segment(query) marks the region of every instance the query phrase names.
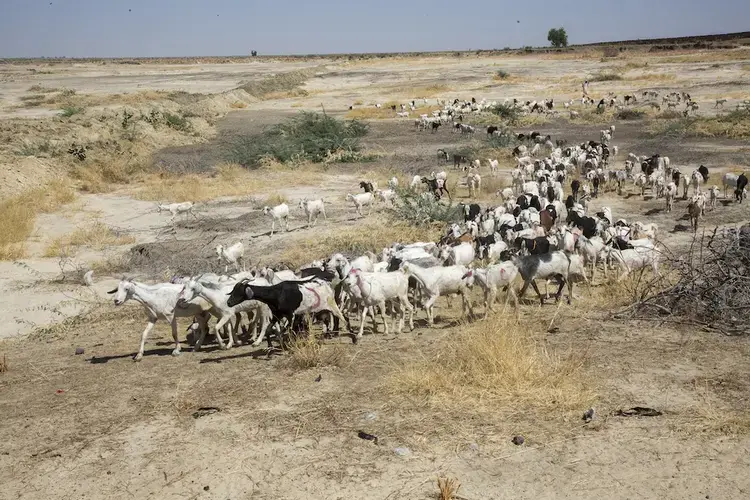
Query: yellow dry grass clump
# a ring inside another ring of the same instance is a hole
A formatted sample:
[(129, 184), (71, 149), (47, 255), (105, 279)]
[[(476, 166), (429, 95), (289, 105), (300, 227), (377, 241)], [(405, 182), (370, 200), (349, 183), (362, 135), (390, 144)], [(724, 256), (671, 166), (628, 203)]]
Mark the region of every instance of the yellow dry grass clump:
[(344, 229), (338, 228), (331, 228), (330, 233), (326, 234), (327, 229), (319, 224), (315, 236), (307, 239), (298, 240), (281, 254), (280, 261), (296, 268), (317, 258), (327, 257), (336, 252), (348, 253), (360, 255), (367, 251), (378, 253), (385, 247), (390, 245), (395, 241), (406, 243), (418, 241), (435, 241), (440, 237), (441, 231), (440, 226), (421, 228), (414, 227), (402, 221), (392, 221), (385, 218), (364, 221), (353, 227)]
[(45, 257), (54, 257), (65, 254), (69, 254), (73, 250), (78, 247), (86, 246), (97, 250), (101, 250), (106, 247), (134, 243), (135, 239), (132, 235), (118, 234), (105, 224), (97, 221), (87, 226), (77, 229), (73, 233), (55, 239), (50, 243), (45, 252)]
[(490, 405), (499, 413), (505, 406), (509, 411), (531, 407), (570, 410), (585, 408), (594, 400), (595, 394), (583, 375), (583, 359), (571, 356), (563, 356), (549, 352), (542, 342), (534, 338), (535, 325), (531, 323), (514, 323), (508, 316), (496, 316), (486, 321), (477, 322), (461, 328), (460, 338), (451, 338), (433, 354), (422, 360), (395, 369), (389, 384), (391, 390), (444, 407), (467, 408), (479, 405)]
[(184, 175), (151, 175), (146, 177), (141, 185), (135, 189), (134, 195), (137, 199), (154, 201), (173, 202), (193, 201), (198, 202), (211, 200), (219, 197), (251, 195), (267, 190), (269, 186), (274, 184), (287, 186), (310, 185), (320, 182), (319, 171), (314, 167), (289, 168), (278, 166), (250, 171), (238, 165), (221, 165), (214, 176), (194, 174)]
[(51, 212), (63, 205), (72, 202), (75, 198), (75, 193), (70, 183), (58, 179), (45, 186), (36, 188), (8, 199), (0, 203), (0, 260), (7, 260), (19, 258), (24, 255), (24, 244), (33, 231), (36, 218), (38, 214)]

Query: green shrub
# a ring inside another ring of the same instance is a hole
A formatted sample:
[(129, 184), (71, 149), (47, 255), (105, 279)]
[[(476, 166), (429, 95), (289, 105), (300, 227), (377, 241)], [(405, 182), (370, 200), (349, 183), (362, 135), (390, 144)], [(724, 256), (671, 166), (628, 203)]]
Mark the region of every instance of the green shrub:
[(508, 72), (501, 69), (502, 70), (497, 70), (495, 77), (500, 80), (504, 80), (510, 77), (510, 75)]
[(164, 114), (165, 124), (169, 127), (175, 130), (183, 132), (190, 132), (192, 128), (190, 122), (183, 116), (177, 115), (168, 112)]
[(432, 197), (422, 196), (422, 194), (406, 188), (397, 188), (396, 190), (398, 195), (393, 208), (391, 209), (397, 218), (415, 226), (423, 226), (431, 224), (435, 222), (448, 223), (459, 222), (461, 219), (461, 212), (460, 207), (451, 201), (447, 204), (442, 203)]
[(520, 114), (518, 109), (511, 105), (499, 104), (489, 109), (490, 111), (501, 118), (505, 120), (511, 125), (516, 125), (520, 118)]
[(356, 155), (360, 150), (360, 138), (367, 134), (369, 127), (366, 123), (357, 121), (342, 121), (323, 114), (311, 112), (301, 112), (300, 114), (268, 129), (259, 136), (240, 136), (230, 139), (225, 146), (225, 161), (249, 167), (257, 167), (262, 157), (271, 157), (282, 163), (304, 160), (318, 163), (326, 161), (335, 153), (344, 152), (342, 161), (362, 161), (367, 155)]
[(84, 110), (83, 108), (74, 106), (67, 106), (63, 108), (62, 109), (60, 115), (67, 118), (74, 116), (74, 115), (82, 113)]

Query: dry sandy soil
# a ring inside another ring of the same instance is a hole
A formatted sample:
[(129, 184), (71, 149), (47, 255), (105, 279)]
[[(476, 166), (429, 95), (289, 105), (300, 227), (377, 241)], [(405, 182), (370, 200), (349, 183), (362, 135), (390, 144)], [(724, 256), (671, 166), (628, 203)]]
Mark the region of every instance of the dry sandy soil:
[[(221, 197), (199, 204), (196, 218), (179, 219), (174, 225), (149, 202), (137, 198), (138, 186), (119, 186), (107, 193), (80, 193), (73, 203), (38, 217), (23, 259), (0, 262), (0, 311), (6, 318), (0, 336), (0, 358), (7, 371), (0, 371), (0, 498), (247, 498), (416, 499), (437, 498), (436, 477), (455, 477), (462, 483), (457, 498), (746, 498), (750, 493), (748, 340), (670, 323), (614, 321), (610, 312), (621, 305), (604, 297), (614, 289), (599, 277), (592, 287), (576, 288), (574, 305), (540, 307), (531, 299), (521, 306), (519, 327), (498, 318), (463, 322), (458, 305), (441, 302), (437, 326), (428, 328), (420, 311), (415, 331), (399, 335), (372, 333), (355, 346), (343, 337), (324, 341), (316, 368), (304, 368), (292, 355), (268, 355), (264, 349), (242, 346), (225, 352), (211, 345), (198, 354), (185, 343), (182, 356), (171, 357), (169, 326), (157, 324), (141, 364), (130, 361), (146, 319), (137, 303), (115, 309), (105, 292), (115, 286), (122, 270), (145, 281), (161, 281), (175, 273), (217, 270), (213, 246), (243, 240), (252, 263), (281, 263), (285, 253), (318, 238), (355, 231), (362, 224), (344, 198), (366, 176), (382, 182), (395, 173), (404, 183), (413, 175), (445, 167), (434, 160), (437, 147), (456, 151), (477, 144), (483, 137), (467, 139), (443, 130), (433, 134), (415, 131), (412, 120), (374, 119), (364, 145), (381, 156), (371, 164), (337, 164), (293, 184), (257, 189), (245, 196)], [(153, 164), (212, 170), (223, 138), (256, 132), (304, 108), (345, 116), (349, 107), (409, 98), (564, 99), (578, 96), (581, 80), (599, 72), (620, 71), (624, 79), (591, 84), (596, 95), (653, 89), (689, 91), (708, 116), (717, 97), (729, 97), (728, 108), (747, 97), (750, 53), (726, 51), (626, 58), (484, 57), (405, 59), (368, 62), (257, 62), (236, 64), (0, 66), (0, 115), (24, 130), (56, 130), (55, 109), (22, 106), (30, 85), (75, 89), (77, 93), (108, 98), (91, 109), (119, 108), (117, 94), (159, 90), (222, 95), (244, 82), (271, 74), (312, 68), (301, 93), (267, 99), (245, 98), (245, 107), (205, 122), (207, 133), (153, 151)], [(519, 387), (515, 396), (500, 400), (404, 391), (397, 387), (412, 365), (451, 363), (439, 355), (470, 331), (498, 331), (518, 327), (544, 360), (576, 360), (576, 396), (530, 401)], [(648, 138), (642, 121), (618, 121), (615, 138), (620, 166), (628, 153), (668, 155), (685, 173), (707, 164), (717, 184), (722, 171), (743, 171), (750, 155), (746, 140)], [(591, 207), (611, 206), (616, 218), (657, 222), (663, 244), (677, 252), (691, 243), (682, 199), (668, 215), (662, 199), (607, 192)], [(322, 196), (328, 201), (328, 220), (309, 230), (296, 207), (289, 232), (269, 237), (270, 222), (258, 210), (267, 196), (281, 195), (293, 203), (304, 196)], [(83, 246), (67, 261), (44, 255), (50, 242), (96, 219), (134, 242), (100, 249)], [(3, 174), (28, 186), (56, 176), (50, 159), (4, 158)], [(525, 126), (574, 142), (597, 138), (603, 123), (589, 124), (558, 117)], [(726, 202), (705, 216), (705, 230), (747, 222), (749, 205)], [(91, 288), (81, 286), (70, 269), (119, 260), (138, 247), (143, 257), (123, 265), (102, 265)], [(500, 177), (488, 180), (481, 203), (492, 203), (494, 190), (506, 180), (511, 159), (504, 158)], [(654, 407), (664, 413), (657, 417), (616, 417), (614, 411), (634, 406)], [(448, 170), (456, 199), (469, 200), (456, 172)], [(593, 422), (582, 423), (581, 414), (592, 405), (597, 411)], [(363, 224), (388, 219), (380, 206)], [(378, 436), (378, 444), (357, 438), (359, 429)], [(194, 418), (200, 407), (216, 407), (221, 411)], [(492, 79), (499, 68), (511, 74), (507, 82)], [(521, 447), (510, 443), (515, 434), (527, 438)], [(474, 307), (483, 312), (478, 291)]]

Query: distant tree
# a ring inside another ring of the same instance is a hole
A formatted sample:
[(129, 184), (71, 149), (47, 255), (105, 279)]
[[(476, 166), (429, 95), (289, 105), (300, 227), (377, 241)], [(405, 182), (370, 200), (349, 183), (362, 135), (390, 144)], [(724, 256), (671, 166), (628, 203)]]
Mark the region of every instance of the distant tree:
[(251, 52), (251, 56), (253, 57), (257, 56), (257, 52), (256, 50), (252, 50)]
[(565, 28), (561, 27), (559, 28), (553, 28), (549, 30), (547, 39), (551, 44), (552, 46), (557, 48), (562, 47), (567, 47), (568, 43), (568, 39), (567, 34)]

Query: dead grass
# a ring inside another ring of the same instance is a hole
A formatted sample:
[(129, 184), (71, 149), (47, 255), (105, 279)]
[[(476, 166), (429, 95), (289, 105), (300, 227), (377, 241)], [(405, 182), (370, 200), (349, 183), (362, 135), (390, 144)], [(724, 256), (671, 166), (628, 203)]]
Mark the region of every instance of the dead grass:
[(342, 367), (346, 362), (345, 349), (342, 345), (325, 345), (314, 335), (312, 334), (306, 337), (293, 339), (289, 347), (289, 355), (285, 362), (288, 367), (301, 370), (326, 366)]
[(434, 241), (438, 239), (441, 233), (441, 225), (430, 227), (414, 227), (402, 221), (392, 221), (387, 218), (379, 218), (375, 220), (366, 220), (354, 227), (345, 229), (337, 229), (331, 228), (329, 232), (321, 226), (315, 236), (305, 239), (296, 240), (294, 245), (289, 247), (280, 255), (279, 259), (291, 267), (296, 268), (315, 259), (329, 256), (335, 252), (353, 255), (360, 255), (368, 251), (378, 253), (385, 247), (390, 245), (395, 241), (406, 243), (418, 241)]
[(404, 394), (410, 399), (421, 400), (434, 407), (451, 408), (465, 413), (473, 409), (492, 407), (496, 414), (523, 411), (533, 408), (542, 411), (568, 411), (589, 407), (596, 396), (583, 373), (583, 360), (581, 356), (563, 355), (550, 352), (537, 334), (539, 326), (531, 322), (515, 323), (507, 316), (498, 315), (486, 321), (477, 322), (463, 327), (459, 338), (450, 338), (434, 353), (407, 366), (395, 368), (388, 385), (391, 391)]
[(457, 479), (444, 477), (442, 478), (439, 477), (437, 480), (437, 484), (439, 492), (438, 495), (438, 500), (454, 500), (457, 498), (456, 496), (461, 485)]
[(240, 101), (236, 101), (230, 105), (231, 108), (238, 109), (243, 109), (247, 107), (247, 103)]
[(639, 73), (637, 74), (630, 74), (625, 76), (625, 80), (632, 81), (663, 82), (676, 80), (676, 75), (667, 73)]
[(134, 243), (135, 239), (132, 235), (119, 234), (103, 223), (97, 221), (87, 226), (76, 229), (73, 233), (54, 239), (47, 248), (44, 255), (47, 257), (56, 257), (62, 255), (71, 255), (79, 247), (89, 247), (97, 250), (101, 250), (109, 246), (116, 246)]
[(453, 90), (450, 86), (440, 83), (435, 84), (411, 86), (401, 86), (383, 90), (389, 94), (410, 99), (432, 97)]
[(272, 193), (267, 197), (263, 203), (264, 206), (268, 206), (272, 207), (278, 205), (282, 203), (286, 203), (289, 201), (287, 197), (280, 193)]
[(247, 196), (266, 191), (270, 185), (296, 186), (301, 185), (313, 185), (320, 182), (320, 170), (312, 166), (293, 168), (279, 166), (274, 168), (262, 167), (251, 172), (238, 165), (219, 165), (214, 176), (196, 174), (180, 175), (149, 175), (134, 190), (134, 197), (141, 200), (172, 202), (194, 201), (199, 202), (230, 196)]
[(9, 367), (6, 356), (4, 353), (1, 360), (0, 358), (0, 373), (5, 373), (9, 371)]
[(8, 199), (0, 203), (0, 260), (8, 260), (20, 258), (25, 254), (24, 243), (32, 233), (37, 215), (54, 211), (63, 205), (72, 202), (75, 198), (75, 193), (70, 183), (62, 180), (56, 180), (45, 186), (33, 189), (14, 197)]

